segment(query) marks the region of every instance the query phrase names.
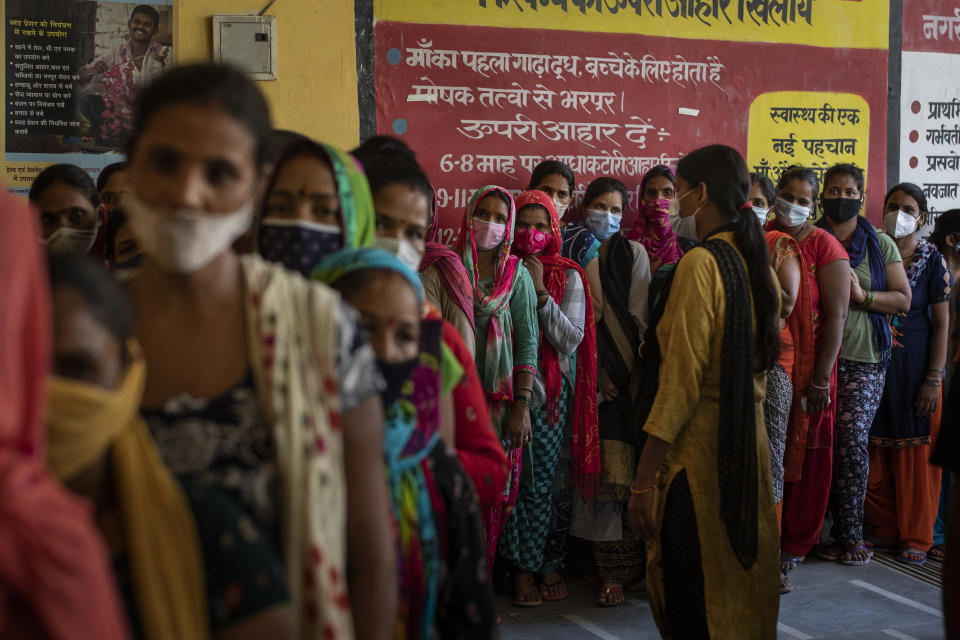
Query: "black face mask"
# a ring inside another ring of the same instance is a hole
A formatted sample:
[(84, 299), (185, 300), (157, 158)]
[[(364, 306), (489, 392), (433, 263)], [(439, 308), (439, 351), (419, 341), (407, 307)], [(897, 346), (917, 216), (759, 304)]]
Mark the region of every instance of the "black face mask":
[(407, 381), (410, 380), (412, 373), (419, 363), (419, 357), (408, 361), (396, 363), (388, 363), (378, 360), (378, 365), (386, 383), (386, 389), (381, 392), (381, 397), (384, 408), (386, 409), (393, 405), (402, 395), (403, 388)]
[(841, 223), (845, 222), (857, 216), (862, 206), (862, 200), (851, 198), (835, 198), (833, 199), (823, 199), (822, 204), (824, 215), (836, 222)]

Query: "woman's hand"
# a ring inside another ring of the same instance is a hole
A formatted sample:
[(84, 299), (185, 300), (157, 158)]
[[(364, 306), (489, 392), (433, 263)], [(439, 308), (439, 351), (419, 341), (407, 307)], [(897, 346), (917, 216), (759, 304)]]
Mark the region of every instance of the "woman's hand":
[(610, 379), (606, 371), (601, 369), (598, 383), (599, 389), (602, 394), (605, 401), (609, 401), (618, 397), (619, 392), (616, 386)]
[(628, 520), (633, 534), (638, 538), (648, 542), (654, 541), (657, 536), (657, 528), (654, 521), (654, 490), (641, 494), (632, 494), (628, 504)]
[(936, 409), (938, 405), (940, 396), (940, 387), (925, 382), (921, 386), (915, 405), (915, 412), (918, 417), (926, 417), (931, 415)]
[(850, 284), (850, 299), (858, 305), (862, 305), (866, 299), (866, 293), (861, 285), (858, 277), (854, 270), (851, 267), (850, 274), (851, 281)]
[(543, 277), (544, 272), (542, 264), (536, 256), (531, 256), (524, 259), (524, 264), (530, 274), (535, 286), (536, 291), (543, 291), (545, 288)]
[(821, 412), (827, 409), (830, 404), (830, 395), (829, 382), (823, 385), (816, 386), (816, 382), (812, 382), (806, 391), (806, 403), (805, 412), (809, 415), (813, 415)]
[(529, 443), (532, 437), (532, 431), (528, 404), (522, 401), (515, 401), (504, 425), (504, 437), (514, 449), (519, 448)]

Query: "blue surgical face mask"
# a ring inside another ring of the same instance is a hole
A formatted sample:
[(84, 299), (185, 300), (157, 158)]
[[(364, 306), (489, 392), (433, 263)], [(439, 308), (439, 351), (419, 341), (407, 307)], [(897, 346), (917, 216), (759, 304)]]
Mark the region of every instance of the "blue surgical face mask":
[(343, 248), (343, 233), (340, 226), (315, 223), (299, 220), (276, 219), (271, 218), (263, 221), (260, 226), (257, 244), (260, 255), (266, 260), (279, 263), (291, 270), (296, 271), (309, 278), (314, 267), (327, 256)]
[(614, 213), (609, 211), (597, 209), (591, 209), (587, 211), (587, 217), (585, 223), (587, 227), (599, 241), (604, 241), (617, 233), (620, 229), (622, 219), (622, 215)]

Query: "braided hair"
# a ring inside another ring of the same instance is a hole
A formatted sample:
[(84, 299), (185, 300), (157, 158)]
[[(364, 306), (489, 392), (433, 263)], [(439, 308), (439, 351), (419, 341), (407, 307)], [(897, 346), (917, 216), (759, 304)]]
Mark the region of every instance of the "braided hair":
[(750, 178), (746, 165), (738, 152), (727, 146), (713, 145), (691, 152), (678, 163), (677, 174), (691, 185), (705, 184), (709, 198), (730, 222), (719, 229), (732, 229), (734, 244), (743, 257), (742, 261), (731, 244), (721, 240), (708, 238), (701, 244), (715, 259), (723, 284), (726, 303), (721, 352), (724, 374), (721, 378), (718, 414), (718, 456), (717, 471), (721, 497), (720, 512), (732, 547), (741, 565), (747, 570), (755, 563), (758, 552), (758, 512), (759, 506), (758, 465), (754, 381), (754, 370), (768, 370), (776, 361), (779, 350), (777, 315), (779, 293), (770, 274), (767, 244), (748, 204)]

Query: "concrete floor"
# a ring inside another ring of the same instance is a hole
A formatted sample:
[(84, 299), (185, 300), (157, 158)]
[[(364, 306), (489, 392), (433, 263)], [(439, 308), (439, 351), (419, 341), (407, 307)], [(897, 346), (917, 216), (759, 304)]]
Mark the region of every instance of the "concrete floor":
[[(811, 558), (790, 575), (796, 589), (781, 599), (778, 639), (784, 640), (834, 639), (839, 640), (939, 640), (944, 637), (941, 614), (941, 590), (874, 561), (865, 567), (852, 568)], [(504, 617), (501, 632), (503, 640), (527, 639), (572, 640), (638, 640), (659, 638), (648, 604), (644, 599), (628, 593), (626, 604), (612, 608), (602, 608), (595, 606), (596, 588), (587, 586), (582, 580), (574, 580), (569, 585), (570, 597), (564, 602), (547, 603), (536, 609), (518, 609), (511, 607), (508, 597), (498, 596), (499, 613)]]

